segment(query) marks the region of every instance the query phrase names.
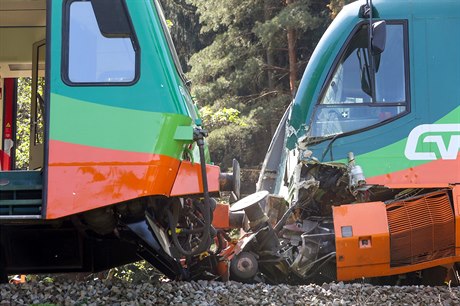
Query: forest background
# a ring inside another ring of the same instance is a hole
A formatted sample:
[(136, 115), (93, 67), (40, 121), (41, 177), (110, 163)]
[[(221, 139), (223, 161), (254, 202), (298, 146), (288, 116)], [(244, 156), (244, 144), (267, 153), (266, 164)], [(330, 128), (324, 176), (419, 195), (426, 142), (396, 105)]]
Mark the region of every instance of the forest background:
[(191, 82), (192, 94), (200, 110), (204, 126), (209, 133), (208, 141), (212, 160), (225, 170), (231, 166), (233, 157), (237, 159), (243, 168), (260, 168), (266, 151), (280, 119), (295, 95), (300, 79), (314, 49), (327, 27), (343, 6), (353, 0), (161, 0), (182, 66)]

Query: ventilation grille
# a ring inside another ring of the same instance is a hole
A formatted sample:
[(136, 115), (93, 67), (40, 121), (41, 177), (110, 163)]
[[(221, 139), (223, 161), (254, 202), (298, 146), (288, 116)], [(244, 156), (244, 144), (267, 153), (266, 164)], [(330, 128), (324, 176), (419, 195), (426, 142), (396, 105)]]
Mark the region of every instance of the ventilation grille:
[(414, 198), (404, 201), (394, 203), (387, 205), (387, 214), (390, 234), (391, 248), (391, 266), (401, 266), (414, 264), (455, 255), (455, 233), (454, 214), (447, 191), (440, 191), (420, 197)]

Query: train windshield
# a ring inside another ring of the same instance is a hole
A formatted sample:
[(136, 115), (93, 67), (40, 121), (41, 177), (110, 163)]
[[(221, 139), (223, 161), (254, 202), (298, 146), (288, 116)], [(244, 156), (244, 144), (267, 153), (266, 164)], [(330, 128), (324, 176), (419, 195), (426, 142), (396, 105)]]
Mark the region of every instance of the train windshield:
[(387, 28), (387, 38), (385, 51), (374, 57), (376, 93), (374, 101), (371, 96), (369, 63), (368, 36), (367, 24), (362, 24), (357, 30), (349, 41), (347, 45), (339, 56), (334, 69), (322, 91), (319, 101), (315, 108), (310, 131), (312, 137), (327, 137), (359, 130), (370, 127), (399, 116), (408, 110), (407, 76), (406, 72), (407, 60), (407, 48), (405, 44), (405, 23), (388, 23)]

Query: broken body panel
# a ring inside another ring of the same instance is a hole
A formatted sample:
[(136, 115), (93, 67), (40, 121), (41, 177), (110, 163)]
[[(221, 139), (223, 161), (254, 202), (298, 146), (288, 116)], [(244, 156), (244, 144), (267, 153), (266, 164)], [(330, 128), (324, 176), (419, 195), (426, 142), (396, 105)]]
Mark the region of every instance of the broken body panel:
[[(297, 263), (302, 262), (304, 269), (299, 277), (304, 280), (322, 280), (325, 275), (331, 279), (346, 280), (383, 277), (394, 275), (393, 281), (398, 282), (413, 274), (422, 282), (441, 282), (445, 279), (434, 279), (433, 267), (442, 266), (455, 270), (456, 263), (460, 261), (459, 201), (458, 192), (460, 180), (460, 92), (456, 84), (460, 74), (458, 52), (460, 39), (454, 39), (449, 29), (460, 25), (460, 4), (450, 1), (422, 1), (404, 2), (389, 0), (375, 0), (371, 17), (369, 13), (369, 3), (359, 1), (346, 6), (333, 22), (320, 41), (311, 58), (303, 77), (296, 97), (280, 124), (267, 154), (258, 184), (258, 190), (269, 190), (272, 194), (284, 196), (287, 204), (287, 216), (278, 220), (278, 236), (283, 246), (277, 252), (288, 264), (291, 272), (299, 268)], [(384, 50), (373, 50), (369, 38), (373, 34), (375, 40), (382, 39), (376, 31), (369, 31), (369, 23), (385, 22)], [(324, 266), (327, 260), (334, 265), (334, 273)], [(325, 257), (331, 242), (335, 245), (330, 252), (334, 257)], [(332, 235), (319, 238), (319, 233)]]

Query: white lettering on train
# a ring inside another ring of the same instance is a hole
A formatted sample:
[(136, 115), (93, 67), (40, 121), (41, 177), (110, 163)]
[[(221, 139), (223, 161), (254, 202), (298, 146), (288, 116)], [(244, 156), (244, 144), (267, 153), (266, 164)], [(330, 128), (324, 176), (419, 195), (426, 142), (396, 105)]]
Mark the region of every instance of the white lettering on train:
[[(444, 160), (456, 160), (460, 147), (460, 124), (426, 124), (415, 127), (409, 134), (405, 149), (405, 156), (410, 160), (434, 160), (438, 159), (435, 152), (439, 152), (440, 158)], [(431, 145), (428, 150), (424, 147), (424, 151), (419, 151), (421, 147), (417, 148), (420, 142), (427, 143), (431, 143), (437, 147), (438, 151)]]

